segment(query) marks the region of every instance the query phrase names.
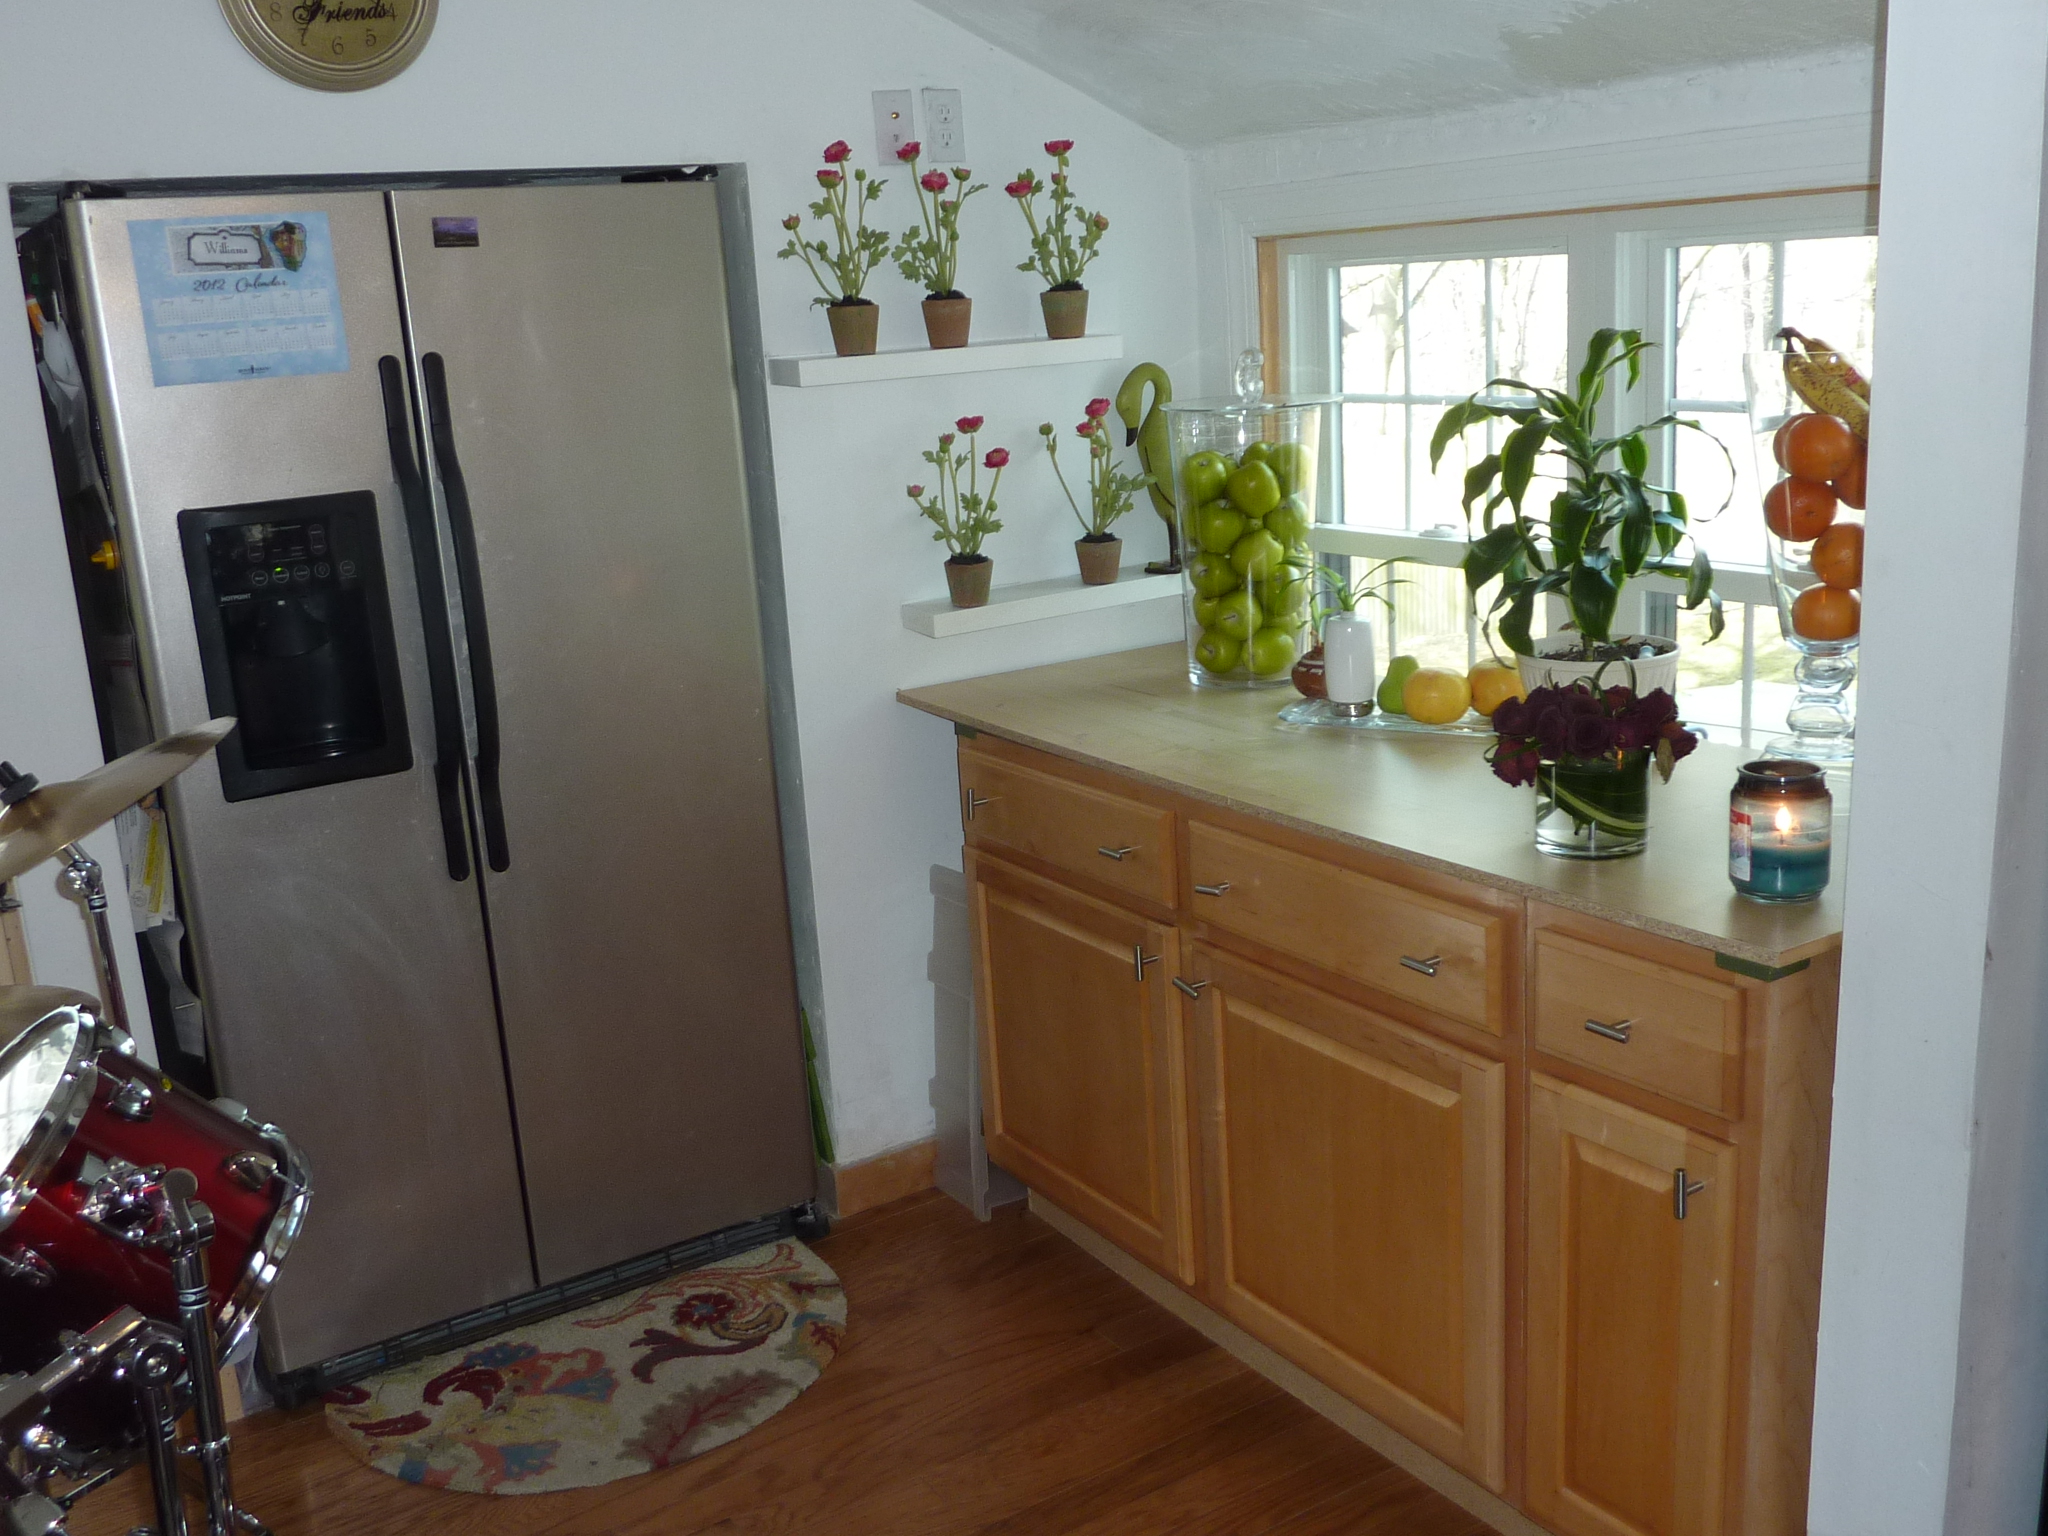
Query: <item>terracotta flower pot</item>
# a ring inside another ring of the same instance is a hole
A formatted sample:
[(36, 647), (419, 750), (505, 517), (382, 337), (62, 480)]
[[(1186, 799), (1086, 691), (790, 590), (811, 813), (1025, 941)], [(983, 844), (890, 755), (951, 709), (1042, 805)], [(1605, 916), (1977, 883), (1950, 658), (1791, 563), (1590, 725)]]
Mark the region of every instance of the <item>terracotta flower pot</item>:
[(879, 308), (873, 301), (859, 300), (849, 303), (837, 303), (827, 306), (827, 314), (837, 356), (872, 355), (876, 350)]
[(1111, 584), (1116, 581), (1119, 574), (1122, 540), (1114, 536), (1083, 536), (1075, 545), (1082, 580), (1085, 585), (1095, 586)]
[(944, 565), (952, 604), (957, 608), (972, 608), (987, 605), (993, 566), (992, 559), (984, 555), (949, 557)]
[(1089, 294), (1085, 288), (1070, 289), (1048, 289), (1041, 294), (1041, 304), (1048, 337), (1052, 339), (1072, 339), (1085, 335)]
[(972, 299), (964, 296), (946, 298), (928, 297), (921, 304), (930, 347), (934, 349), (958, 348), (967, 345), (970, 331)]

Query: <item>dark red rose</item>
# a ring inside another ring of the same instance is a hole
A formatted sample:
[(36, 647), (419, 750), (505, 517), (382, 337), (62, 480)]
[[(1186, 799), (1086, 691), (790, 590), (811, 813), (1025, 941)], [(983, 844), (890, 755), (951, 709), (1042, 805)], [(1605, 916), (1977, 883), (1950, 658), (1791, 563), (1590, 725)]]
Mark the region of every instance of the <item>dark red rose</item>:
[(1525, 700), (1510, 698), (1501, 703), (1495, 710), (1491, 718), (1492, 725), (1497, 734), (1503, 737), (1517, 737), (1529, 734), (1530, 712)]
[(1581, 758), (1592, 758), (1602, 756), (1612, 751), (1615, 744), (1615, 724), (1603, 713), (1581, 713), (1572, 717), (1566, 733), (1566, 749), (1570, 756)]

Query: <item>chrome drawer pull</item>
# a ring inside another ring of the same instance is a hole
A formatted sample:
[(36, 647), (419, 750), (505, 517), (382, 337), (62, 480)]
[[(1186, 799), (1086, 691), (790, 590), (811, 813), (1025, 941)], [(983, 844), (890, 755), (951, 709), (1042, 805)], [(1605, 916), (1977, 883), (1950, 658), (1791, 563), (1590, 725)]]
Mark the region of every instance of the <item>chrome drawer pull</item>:
[(1159, 960), (1159, 956), (1148, 956), (1144, 954), (1142, 943), (1132, 945), (1134, 969), (1137, 980), (1142, 983), (1145, 979), (1145, 968), (1148, 964), (1155, 963)]
[(1120, 862), (1130, 855), (1138, 851), (1135, 846), (1126, 846), (1116, 847), (1100, 846), (1097, 851), (1101, 856)]
[(1172, 980), (1173, 986), (1189, 997), (1198, 1000), (1211, 983), (1206, 980), (1188, 981), (1176, 975)]
[(1688, 1182), (1685, 1169), (1681, 1167), (1674, 1170), (1674, 1213), (1676, 1219), (1682, 1221), (1687, 1219), (1689, 1198), (1702, 1192), (1706, 1186), (1703, 1181)]
[(970, 786), (966, 791), (966, 819), (972, 822), (976, 810), (981, 807), (993, 802), (996, 797), (978, 797)]
[(1434, 978), (1442, 961), (1441, 955), (1433, 955), (1423, 959), (1402, 955), (1399, 961), (1400, 965), (1428, 977)]
[(1626, 1020), (1610, 1025), (1590, 1018), (1585, 1021), (1584, 1028), (1589, 1032), (1621, 1044), (1629, 1043), (1634, 1021)]
[(1232, 888), (1230, 882), (1224, 881), (1213, 885), (1195, 884), (1193, 888), (1196, 894), (1214, 897), (1220, 897), (1226, 893)]

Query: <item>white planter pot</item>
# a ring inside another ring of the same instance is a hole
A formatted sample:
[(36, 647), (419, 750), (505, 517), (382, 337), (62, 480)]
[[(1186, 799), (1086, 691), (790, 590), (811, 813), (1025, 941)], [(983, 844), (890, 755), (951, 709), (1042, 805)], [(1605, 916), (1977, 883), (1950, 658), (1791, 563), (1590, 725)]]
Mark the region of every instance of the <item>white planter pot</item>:
[[(1640, 696), (1661, 688), (1678, 698), (1678, 648), (1676, 642), (1660, 637), (1623, 637), (1623, 643), (1640, 646), (1646, 640), (1660, 648), (1660, 654), (1652, 657), (1605, 663), (1589, 662), (1567, 657), (1517, 656), (1517, 668), (1526, 689), (1550, 685), (1567, 685), (1582, 678), (1590, 680), (1605, 667), (1599, 686), (1629, 685), (1633, 667), (1633, 686)], [(1552, 647), (1562, 650), (1575, 650), (1578, 642), (1567, 637), (1537, 641), (1539, 650)]]

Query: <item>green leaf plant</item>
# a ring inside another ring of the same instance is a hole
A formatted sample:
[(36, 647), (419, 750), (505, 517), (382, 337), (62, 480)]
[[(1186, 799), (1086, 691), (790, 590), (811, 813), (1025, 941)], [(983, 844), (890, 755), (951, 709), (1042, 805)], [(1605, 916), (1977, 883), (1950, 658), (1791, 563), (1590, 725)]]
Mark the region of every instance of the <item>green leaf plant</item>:
[[(997, 517), (996, 492), (1002, 470), (1011, 459), (1008, 449), (997, 447), (976, 460), (976, 436), (985, 418), (969, 415), (956, 420), (956, 430), (968, 440), (965, 451), (955, 451), (956, 435), (950, 432), (940, 435), (936, 451), (926, 450), (921, 457), (938, 471), (935, 486), (928, 496), (925, 485), (911, 484), (905, 489), (921, 515), (936, 526), (933, 540), (948, 545), (950, 560), (971, 561), (980, 558), (982, 540), (1003, 528)], [(985, 496), (978, 489), (978, 468), (992, 470), (991, 483)], [(966, 470), (966, 488), (961, 485), (961, 470)]]
[(779, 259), (801, 258), (823, 293), (811, 302), (822, 307), (863, 302), (862, 293), (870, 272), (888, 253), (890, 242), (886, 232), (865, 226), (869, 204), (878, 198), (886, 183), (869, 177), (865, 170), (855, 168), (849, 180), (855, 195), (850, 209), (848, 202), (849, 179), (843, 167), (852, 152), (843, 139), (827, 146), (822, 155), (827, 165), (815, 174), (822, 197), (808, 206), (815, 220), (831, 223), (834, 242), (800, 239), (801, 217), (792, 214), (782, 221), (791, 238), (777, 254)]
[[(1592, 337), (1573, 392), (1542, 388), (1514, 378), (1498, 378), (1444, 412), (1431, 441), (1431, 467), (1435, 469), (1448, 445), (1474, 426), (1497, 419), (1514, 423), (1498, 452), (1490, 453), (1466, 470), (1462, 499), (1471, 540), (1462, 565), (1472, 600), (1495, 577), (1502, 583), (1483, 622), (1490, 643), (1493, 630), (1517, 655), (1535, 654), (1530, 632), (1537, 599), (1555, 593), (1567, 606), (1583, 659), (1594, 659), (1597, 647), (1610, 643), (1618, 602), (1628, 580), (1650, 571), (1684, 580), (1683, 608), (1709, 604), (1709, 639), (1723, 633), (1724, 615), (1710, 560), (1691, 533), (1686, 500), (1677, 490), (1648, 484), (1646, 435), (1672, 426), (1698, 432), (1727, 456), (1726, 447), (1696, 422), (1669, 413), (1616, 436), (1599, 436), (1599, 407), (1617, 370), (1626, 369), (1626, 389), (1638, 385), (1646, 343), (1638, 330), (1603, 328)], [(1546, 460), (1561, 470), (1562, 487), (1549, 498), (1547, 518), (1527, 511), (1525, 499)], [(1734, 470), (1730, 459), (1730, 491), (1715, 516), (1733, 500)], [(1529, 397), (1502, 403), (1501, 394)]]
[(985, 189), (986, 183), (970, 183), (971, 171), (955, 166), (950, 173), (937, 169), (920, 172), (921, 144), (915, 141), (904, 144), (896, 157), (910, 168), (919, 202), (921, 223), (902, 234), (892, 255), (905, 278), (925, 288), (931, 298), (946, 299), (963, 297), (955, 286), (959, 251), (959, 213), (967, 198)]
[(1084, 515), (1065, 480), (1057, 459), (1057, 435), (1052, 423), (1042, 423), (1039, 429), (1061, 487), (1083, 529), (1085, 538), (1099, 540), (1109, 537), (1112, 525), (1133, 507), (1135, 495), (1153, 482), (1151, 473), (1133, 476), (1116, 468), (1112, 462), (1113, 450), (1105, 420), (1112, 406), (1108, 398), (1095, 398), (1086, 406), (1083, 420), (1074, 431), (1088, 442), (1090, 510)]
[(1392, 588), (1412, 584), (1405, 578), (1388, 575), (1395, 565), (1403, 562), (1406, 557), (1396, 557), (1371, 564), (1355, 578), (1347, 576), (1344, 570), (1330, 563), (1320, 563), (1315, 571), (1320, 585), (1312, 607), (1316, 635), (1321, 636), (1324, 620), (1333, 615), (1355, 613), (1360, 605), (1367, 600), (1378, 601), (1391, 621), (1395, 611)]
[(1036, 208), (1036, 197), (1048, 187), (1027, 167), (1003, 189), (1015, 200), (1029, 228), (1032, 258), (1017, 265), (1019, 271), (1036, 271), (1050, 291), (1080, 290), (1084, 271), (1096, 255), (1103, 235), (1109, 228), (1109, 219), (1101, 212), (1087, 210), (1074, 199), (1069, 180), (1069, 159), (1073, 146), (1072, 140), (1054, 140), (1044, 143), (1045, 152), (1056, 160), (1057, 169), (1049, 175), (1049, 210), (1042, 220)]

